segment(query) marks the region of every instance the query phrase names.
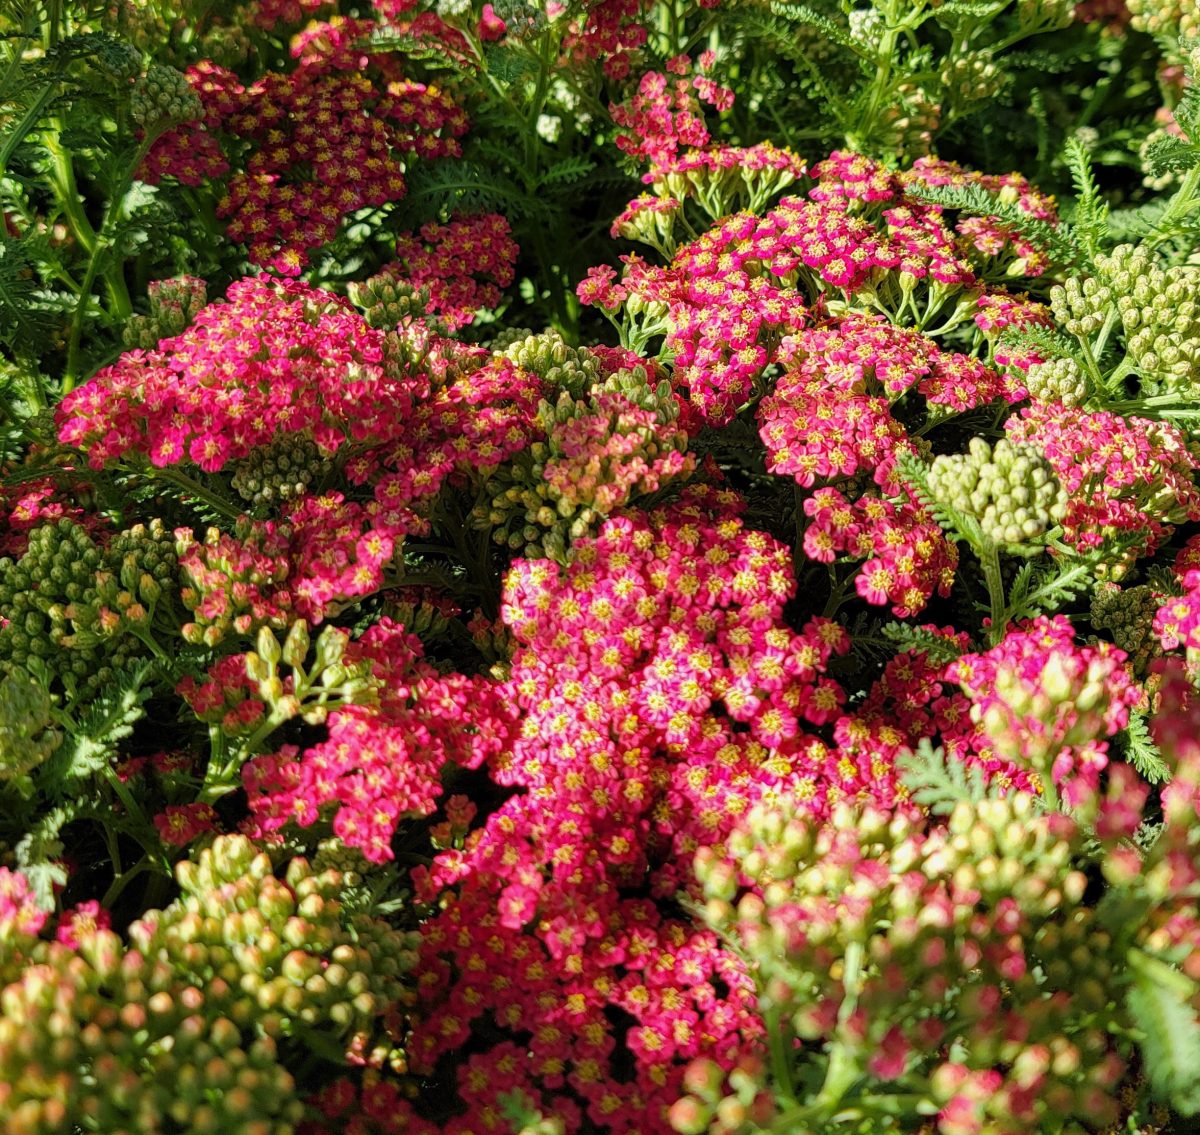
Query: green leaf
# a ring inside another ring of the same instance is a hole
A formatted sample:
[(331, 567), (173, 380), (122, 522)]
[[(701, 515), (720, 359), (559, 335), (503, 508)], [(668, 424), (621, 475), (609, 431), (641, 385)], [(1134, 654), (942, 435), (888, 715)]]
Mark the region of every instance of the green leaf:
[(1023, 324), (1002, 329), (997, 338), (997, 342), (1005, 346), (1022, 350), (1033, 350), (1044, 358), (1073, 358), (1082, 363), (1077, 341), (1052, 328), (1037, 324)]
[(948, 759), (942, 747), (934, 748), (928, 738), (923, 738), (915, 750), (901, 754), (896, 760), (901, 782), (907, 787), (913, 800), (934, 815), (949, 815), (959, 803), (977, 803), (985, 799), (1001, 797), (1003, 790), (988, 783), (982, 769), (977, 765), (969, 765), (959, 759)]
[(973, 215), (994, 218), (1043, 250), (1061, 265), (1071, 265), (1080, 259), (1080, 250), (1068, 225), (1062, 224), (1056, 227), (1043, 220), (1031, 216), (1017, 205), (1002, 201), (998, 196), (976, 185), (960, 186), (933, 186), (909, 184), (905, 191), (907, 195), (925, 203), (958, 210)]
[(1166, 210), (1166, 201), (1156, 200), (1135, 208), (1111, 210), (1109, 217), (1109, 238), (1117, 243), (1137, 241), (1155, 229)]
[(596, 163), (583, 156), (574, 156), (566, 159), (551, 166), (538, 180), (539, 187), (554, 186), (560, 186), (578, 181), (592, 172), (596, 167)]
[(0, 236), (0, 339), (18, 353), (23, 348), (34, 347), (53, 329), (54, 323), (40, 307), (36, 278), (36, 243), (42, 238), (16, 239)]
[(924, 654), (933, 663), (949, 663), (960, 657), (962, 652), (956, 644), (943, 636), (924, 628), (901, 622), (895, 621), (885, 624), (881, 629), (881, 633), (885, 638), (894, 643), (898, 651), (910, 651)]
[(1141, 1045), (1147, 1077), (1154, 1093), (1184, 1116), (1200, 1114), (1200, 1020), (1189, 1002), (1196, 992), (1196, 983), (1165, 963), (1134, 949), (1128, 957), (1133, 980), (1126, 997), (1127, 1007), (1141, 1033)]
[(470, 70), (466, 62), (455, 57), (452, 53), (430, 46), (429, 41), (407, 34), (385, 25), (376, 25), (375, 30), (363, 41), (375, 52), (388, 52), (403, 56), (407, 61), (419, 63), (428, 68), (451, 71), (468, 76)]
[(1155, 178), (1170, 173), (1180, 173), (1194, 168), (1200, 161), (1200, 151), (1195, 146), (1176, 137), (1168, 135), (1154, 139), (1146, 148), (1144, 158), (1148, 170)]
[(976, 19), (989, 19), (999, 14), (1004, 8), (1008, 6), (1009, 0), (946, 0), (937, 9), (939, 14), (946, 13)]
[(1057, 571), (1036, 577), (1036, 584), (1023, 599), (1019, 607), (1010, 599), (1008, 604), (1009, 621), (1015, 621), (1025, 618), (1054, 612), (1075, 599), (1093, 584), (1096, 567), (1094, 563), (1080, 559), (1075, 561), (1063, 561)]
[(1022, 609), (1026, 604), (1037, 577), (1037, 571), (1032, 560), (1026, 560), (1021, 565), (1009, 586), (1007, 600), (1009, 606), (1014, 609)]
[(145, 715), (144, 705), (153, 692), (151, 681), (156, 671), (156, 664), (143, 660), (119, 676), (114, 688), (86, 707), (77, 720), (70, 725), (68, 737), (55, 753), (42, 765), (39, 774), (39, 785), (48, 796), (61, 798), (78, 791), (77, 782), (96, 773), (112, 759), (118, 743), (130, 734), (135, 723)]
[(412, 171), (408, 193), (400, 204), (396, 214), (397, 224), (416, 227), (428, 220), (453, 211), (476, 212), (493, 211), (503, 213), (512, 220), (531, 220), (547, 223), (554, 218), (554, 208), (545, 201), (497, 178), (495, 169), (464, 160), (421, 164)]
[(538, 64), (528, 53), (505, 45), (497, 45), (487, 49), (484, 54), (485, 64), (489, 73), (502, 84), (513, 85), (529, 75), (535, 74), (538, 70)]
[(776, 0), (769, 6), (772, 14), (794, 24), (799, 24), (817, 30), (826, 40), (847, 48), (859, 54), (863, 54), (863, 44), (852, 37), (847, 29), (806, 5), (786, 2), (782, 0)]
[(38, 905), (44, 910), (53, 910), (55, 903), (55, 888), (63, 886), (67, 882), (68, 872), (61, 859), (65, 847), (59, 838), (60, 830), (75, 818), (76, 810), (74, 803), (67, 803), (42, 814), (14, 848), (18, 868), (31, 883)]
[(1122, 750), (1122, 754), (1128, 763), (1132, 764), (1141, 776), (1152, 784), (1159, 784), (1169, 779), (1170, 771), (1151, 735), (1148, 717), (1139, 713), (1131, 713), (1127, 727), (1118, 736), (1118, 742)]
[(1192, 64), (1190, 53), (1185, 52), (1185, 70), (1187, 80), (1182, 97), (1173, 109), (1172, 116), (1191, 142), (1198, 143), (1200, 139), (1197, 135), (1200, 130), (1200, 94), (1197, 90), (1197, 84), (1200, 80), (1200, 75)]
[(1064, 152), (1064, 158), (1071, 174), (1077, 196), (1072, 222), (1074, 230), (1087, 249), (1089, 256), (1094, 257), (1108, 236), (1108, 207), (1102, 198), (1095, 180), (1088, 151), (1078, 137), (1068, 139)]

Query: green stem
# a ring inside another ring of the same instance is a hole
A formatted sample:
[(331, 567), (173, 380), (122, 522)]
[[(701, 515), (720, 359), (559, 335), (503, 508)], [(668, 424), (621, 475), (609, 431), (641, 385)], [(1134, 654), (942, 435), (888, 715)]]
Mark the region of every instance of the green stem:
[(819, 1093), (814, 1101), (821, 1111), (826, 1113), (837, 1108), (845, 1094), (861, 1076), (858, 1062), (847, 1047), (840, 1042), (834, 1041), (831, 1046), (825, 1079)]
[(830, 596), (822, 613), (824, 618), (833, 618), (845, 601), (848, 588), (851, 581), (858, 574), (852, 572), (839, 581), (832, 565), (829, 568), (832, 586)]
[(1183, 216), (1194, 207), (1194, 199), (1200, 186), (1200, 164), (1190, 170), (1171, 200), (1167, 209), (1157, 223), (1156, 227), (1160, 233), (1169, 233), (1170, 228)]
[(96, 233), (84, 210), (71, 159), (61, 144), (60, 135), (64, 125), (57, 117), (52, 122), (43, 139), (43, 144), (50, 157), (51, 182), (57, 200), (74, 238), (85, 253), (90, 254), (94, 251), (97, 239)]
[(112, 882), (101, 900), (101, 905), (106, 909), (110, 909), (117, 898), (132, 880), (149, 868), (150, 864), (147, 855), (143, 857), (127, 871), (116, 873)]
[(786, 1098), (794, 1098), (794, 1086), (792, 1080), (792, 1066), (790, 1052), (790, 1034), (785, 1030), (780, 1008), (776, 1006), (768, 1010), (765, 1017), (769, 1057), (772, 1074), (774, 1091)]
[(105, 765), (102, 769), (102, 774), (132, 819), (142, 828), (149, 828), (149, 824), (144, 813), (136, 800), (125, 785), (120, 781), (111, 765)]
[(73, 389), (79, 377), (80, 360), (79, 353), (81, 338), (92, 287), (98, 275), (104, 277), (110, 296), (110, 313), (115, 320), (124, 321), (132, 312), (132, 304), (124, 281), (123, 266), (119, 264), (112, 265), (100, 272), (101, 261), (110, 248), (111, 231), (119, 221), (125, 198), (132, 184), (137, 171), (157, 136), (148, 133), (138, 145), (133, 158), (109, 201), (104, 220), (95, 237), (85, 276), (81, 284), (81, 292), (71, 323), (63, 385), (64, 395)]
[(131, 633), (150, 650), (152, 654), (165, 668), (167, 673), (171, 672), (173, 661), (164, 651), (150, 634), (144, 633), (139, 629), (131, 628)]
[(43, 38), (45, 47), (48, 52), (57, 46), (60, 41), (63, 21), (62, 0), (48, 0), (47, 7), (47, 20), (43, 30)]
[(158, 468), (151, 466), (146, 469), (150, 476), (173, 484), (182, 489), (195, 498), (202, 501), (215, 511), (227, 519), (235, 521), (241, 518), (242, 513), (211, 492), (193, 478), (173, 467)]
[(123, 872), (119, 847), (119, 840), (107, 826), (103, 827), (103, 835), (110, 859), (113, 865), (114, 874), (118, 876)]
[(523, 169), (527, 191), (534, 191), (540, 172), (539, 152), (542, 144), (540, 136), (537, 131), (537, 124), (545, 105), (552, 73), (554, 32), (547, 28), (538, 46), (538, 74), (526, 121), (525, 136), (525, 158)]
[(993, 645), (1002, 637), (1008, 614), (1005, 591), (1000, 566), (998, 549), (993, 541), (987, 539), (978, 554), (983, 568), (989, 597), (991, 624), (988, 637)]
[(876, 73), (870, 89), (865, 111), (858, 117), (854, 133), (847, 136), (848, 147), (854, 150), (867, 150), (868, 133), (876, 124), (878, 107), (886, 98), (891, 86), (891, 72), (897, 37), (901, 29), (889, 21), (881, 34), (878, 49), (875, 54)]
[(57, 80), (46, 86), (15, 128), (6, 138), (3, 146), (0, 150), (0, 177), (3, 177), (12, 156), (28, 134), (33, 130), (45, 109), (57, 91)]

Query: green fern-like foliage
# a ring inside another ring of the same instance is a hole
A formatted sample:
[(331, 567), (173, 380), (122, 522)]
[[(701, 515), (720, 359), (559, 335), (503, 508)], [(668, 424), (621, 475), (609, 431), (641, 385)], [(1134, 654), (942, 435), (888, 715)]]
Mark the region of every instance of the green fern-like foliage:
[(999, 787), (989, 784), (981, 768), (947, 756), (943, 748), (935, 748), (928, 739), (922, 739), (916, 748), (901, 755), (897, 761), (901, 782), (908, 790), (913, 801), (934, 815), (947, 816), (961, 803), (977, 803), (983, 800), (1003, 796), (1003, 791)]
[(1010, 619), (1022, 619), (1055, 612), (1079, 598), (1091, 587), (1095, 580), (1096, 565), (1085, 559), (1058, 561), (1049, 568), (1036, 569), (1021, 581), (1022, 587), (1009, 590), (1009, 603)]
[(1096, 181), (1088, 151), (1077, 136), (1069, 139), (1064, 150), (1064, 159), (1070, 172), (1076, 196), (1071, 219), (1072, 229), (1076, 241), (1085, 251), (1090, 261), (1109, 239), (1109, 206), (1103, 199)]
[(1190, 1003), (1197, 993), (1197, 983), (1178, 970), (1137, 950), (1132, 950), (1129, 959), (1132, 981), (1126, 996), (1126, 1003), (1132, 1017), (1138, 1024), (1147, 1077), (1156, 1095), (1185, 1117), (1200, 1114), (1200, 1021)]
[(1031, 216), (1015, 204), (1000, 200), (998, 196), (978, 186), (920, 186), (911, 186), (906, 192), (918, 200), (975, 216), (993, 217), (1048, 254), (1056, 265), (1065, 267), (1076, 264), (1082, 257), (1082, 248), (1072, 226), (1064, 224), (1054, 226), (1043, 220)]
[(413, 229), (445, 212), (501, 212), (512, 221), (534, 221), (545, 224), (554, 214), (547, 202), (508, 182), (498, 180), (492, 167), (466, 159), (422, 164), (411, 172), (408, 192), (395, 214), (396, 224)]
[(1147, 715), (1134, 712), (1130, 714), (1128, 725), (1118, 736), (1117, 740), (1121, 754), (1138, 772), (1143, 778), (1153, 784), (1159, 784), (1170, 778), (1170, 771), (1158, 747), (1152, 739)]
[(87, 706), (69, 726), (67, 738), (58, 750), (38, 770), (38, 788), (47, 799), (66, 800), (77, 791), (80, 783), (92, 777), (110, 762), (119, 743), (131, 734), (136, 723), (144, 717), (146, 704), (153, 692), (158, 664), (148, 660), (140, 662), (121, 673), (111, 689)]
[(68, 881), (68, 872), (62, 860), (65, 845), (60, 837), (61, 830), (78, 816), (80, 809), (77, 803), (72, 802), (55, 807), (43, 813), (25, 828), (25, 833), (16, 844), (14, 850), (18, 868), (29, 881), (39, 906), (45, 909), (52, 909), (55, 902), (55, 891)]
[(949, 663), (960, 657), (962, 652), (956, 643), (939, 634), (924, 628), (901, 622), (893, 621), (884, 625), (880, 630), (883, 637), (893, 643), (898, 651), (910, 651), (923, 654), (933, 663)]
[(39, 261), (35, 253), (40, 238), (24, 240), (0, 235), (0, 340), (14, 357), (28, 356), (54, 330), (57, 322), (47, 308), (39, 302), (39, 283), (34, 271)]

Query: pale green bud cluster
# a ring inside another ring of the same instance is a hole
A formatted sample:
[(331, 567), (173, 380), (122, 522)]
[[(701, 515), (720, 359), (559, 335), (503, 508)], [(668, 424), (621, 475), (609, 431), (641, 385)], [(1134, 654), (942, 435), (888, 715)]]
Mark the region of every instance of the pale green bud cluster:
[[(645, 243), (661, 251), (666, 258), (672, 256), (676, 246), (675, 227), (682, 208), (677, 199), (659, 199), (655, 208), (640, 208), (618, 226), (617, 233), (623, 239)], [(687, 178), (702, 205), (709, 201), (723, 201), (728, 199), (719, 186), (710, 183), (725, 181), (736, 183), (740, 170), (709, 171), (705, 170), (702, 177)], [(684, 177), (684, 175), (668, 175), (667, 180)]]
[(416, 587), (390, 594), (385, 613), (404, 626), (407, 631), (424, 639), (436, 638), (446, 633), (451, 627), (451, 614), (444, 609), (445, 605), (438, 602), (435, 594), (423, 594)]
[(182, 72), (172, 67), (160, 64), (152, 64), (134, 86), (131, 97), (130, 112), (134, 122), (150, 133), (161, 132), (174, 126), (199, 119), (203, 112), (201, 102)]
[(25, 669), (55, 694), (65, 691), (70, 700), (90, 700), (116, 681), (119, 671), (149, 650), (137, 636), (149, 626), (156, 605), (174, 584), (174, 565), (158, 539), (141, 526), (114, 541), (109, 550), (101, 549), (81, 527), (65, 518), (32, 530), (26, 551), (19, 560), (0, 559), (0, 607), (9, 623), (0, 629), (0, 669)]
[(268, 724), (277, 727), (298, 716), (308, 725), (322, 725), (330, 712), (347, 704), (367, 704), (375, 701), (376, 688), (368, 663), (347, 664), (344, 656), (351, 635), (345, 629), (329, 626), (322, 629), (313, 646), (313, 659), (309, 662), (310, 636), (307, 621), (297, 618), (291, 625), (282, 644), (268, 625), (260, 627), (255, 638), (255, 650), (244, 654), (247, 677), (256, 684), (258, 697), (268, 708)]
[(1032, 364), (1025, 373), (1024, 382), (1032, 399), (1043, 402), (1055, 402), (1073, 408), (1083, 405), (1091, 394), (1091, 384), (1086, 373), (1077, 361), (1070, 357), (1053, 359), (1045, 362)]
[(161, 340), (178, 336), (192, 323), (196, 315), (207, 303), (207, 286), (204, 280), (196, 277), (185, 276), (172, 279), (153, 281), (148, 288), (150, 310), (148, 315), (132, 315), (122, 331), (123, 344), (128, 348), (154, 350)]
[(318, 875), (331, 870), (341, 874), (343, 888), (353, 888), (359, 886), (366, 875), (377, 868), (368, 861), (360, 850), (349, 846), (337, 837), (330, 837), (319, 842), (312, 860), (312, 868)]
[(488, 345), (493, 354), (505, 355), (508, 349), (529, 339), (538, 337), (538, 333), (532, 329), (523, 327), (504, 327), (497, 332)]
[(1069, 277), (1064, 283), (1053, 287), (1050, 294), (1051, 308), (1057, 323), (1070, 334), (1082, 339), (1089, 339), (1100, 331), (1104, 324), (1114, 300), (1114, 289), (1103, 279), (1098, 277)]
[(1200, 267), (1180, 266), (1163, 269), (1154, 264), (1152, 254), (1146, 249), (1120, 246), (1108, 257), (1097, 257), (1098, 266), (1111, 274), (1119, 294), (1117, 304), (1126, 336), (1126, 351), (1144, 378), (1159, 378), (1162, 386), (1174, 390), (1185, 388), (1190, 392), (1200, 389), (1197, 380), (1200, 374)]
[[(679, 410), (667, 380), (652, 385), (644, 368), (620, 371), (581, 395), (571, 391), (587, 372), (576, 368), (565, 344), (538, 344), (537, 353), (550, 352), (549, 373), (557, 375), (563, 387), (554, 404), (542, 400), (537, 421), (547, 436), (496, 473), (485, 486), (491, 503), (475, 508), (472, 521), (480, 528), (491, 528), (494, 540), (533, 558), (545, 556), (563, 562), (571, 542), (593, 531), (604, 518), (639, 494), (651, 493), (690, 473), (696, 459), (686, 453), (687, 434), (675, 427)], [(525, 357), (534, 356), (527, 343), (516, 350)]]
[(308, 436), (284, 433), (268, 446), (255, 450), (235, 464), (231, 485), (242, 499), (260, 511), (267, 511), (273, 507), (305, 495), (314, 483), (319, 483), (329, 474), (331, 463)]
[(1001, 547), (1016, 548), (1029, 545), (1043, 537), (1065, 514), (1069, 499), (1048, 461), (1032, 444), (999, 440), (993, 448), (982, 438), (973, 438), (967, 454), (943, 455), (935, 458), (929, 473), (929, 488), (938, 501), (962, 514), (976, 518), (986, 539)]
[(940, 80), (948, 96), (960, 102), (978, 101), (994, 97), (1005, 85), (1005, 74), (995, 63), (990, 51), (974, 51), (947, 59), (940, 73)]
[(924, 154), (929, 152), (933, 136), (941, 124), (943, 106), (940, 100), (917, 83), (908, 81), (896, 85), (894, 94), (895, 102), (879, 111), (881, 143), (898, 153)]
[(426, 318), (430, 295), (427, 288), (418, 288), (392, 272), (382, 272), (363, 282), (352, 282), (348, 288), (348, 295), (352, 302), (364, 312), (364, 316), (369, 326), (377, 328), (393, 328), (406, 320)]
[(1143, 393), (1169, 392), (1192, 396), (1200, 391), (1200, 267), (1187, 265), (1164, 268), (1157, 263), (1150, 248), (1126, 244), (1095, 258), (1098, 277), (1070, 282), (1054, 292), (1051, 306), (1068, 331), (1084, 339), (1104, 325), (1107, 313), (1114, 305), (1123, 331), (1127, 358), (1142, 380)]
[(246, 61), (254, 51), (254, 43), (246, 29), (251, 23), (249, 14), (243, 9), (235, 9), (224, 22), (210, 27), (204, 34), (201, 41), (204, 57), (231, 69)]
[[(706, 847), (696, 857), (696, 873), (706, 895), (705, 918), (718, 932), (735, 936), (756, 979), (764, 1018), (783, 1033), (782, 1051), (793, 1066), (782, 1084), (761, 1061), (745, 1061), (728, 1077), (711, 1061), (696, 1061), (684, 1076), (685, 1097), (671, 1111), (672, 1125), (680, 1133), (790, 1133), (800, 1108), (812, 1130), (822, 1130), (848, 1102), (839, 1095), (855, 1085), (867, 1119), (872, 1116), (868, 1099), (882, 1100), (880, 1131), (897, 1115), (932, 1115), (951, 1098), (963, 1074), (1019, 1067), (1021, 1074), (1004, 1076), (985, 1103), (987, 1118), (1011, 1123), (978, 1130), (1010, 1130), (1017, 1105), (1031, 1131), (1052, 1120), (1058, 1130), (1082, 1131), (1083, 1121), (1112, 1122), (1117, 1112), (1111, 1093), (1124, 1068), (1104, 1027), (1114, 1011), (1111, 989), (1123, 950), (1084, 901), (1089, 880), (1076, 865), (1085, 837), (1073, 820), (1049, 814), (1027, 793), (957, 804), (945, 828), (929, 828), (917, 817), (840, 805), (828, 821), (815, 820), (796, 802), (757, 807), (728, 841), (728, 855)], [(1036, 1095), (1028, 1099), (1026, 1069), (1037, 1079)]]
[(345, 879), (336, 871), (315, 872), (304, 859), (292, 859), (283, 878), (274, 873), (270, 859), (243, 836), (220, 836), (194, 860), (176, 866), (181, 896), (164, 910), (151, 912), (130, 928), (128, 946), (114, 932), (75, 927), (76, 947), (45, 941), (32, 945), (29, 960), (0, 1003), (0, 1092), (7, 1135), (65, 1135), (80, 1129), (115, 1135), (294, 1135), (310, 1088), (292, 1072), (345, 1053), (404, 1067), (404, 1056), (384, 1019), (394, 1007), (409, 1004), (417, 938), (370, 917), (347, 914), (337, 899)]
[(1101, 582), (1093, 589), (1089, 619), (1097, 630), (1108, 631), (1115, 645), (1128, 655), (1136, 673), (1144, 673), (1151, 660), (1162, 653), (1152, 625), (1158, 610), (1167, 600), (1167, 596), (1149, 585), (1140, 585), (1123, 588), (1112, 582)]
[(130, 44), (114, 37), (105, 36), (98, 44), (90, 60), (93, 66), (117, 86), (127, 86), (142, 73), (142, 53)]
[(62, 743), (62, 733), (52, 725), (50, 694), (43, 685), (22, 670), (16, 669), (0, 679), (0, 784), (22, 778), (47, 759)]
[(1127, 0), (1126, 6), (1131, 16), (1130, 25), (1137, 30), (1172, 40), (1194, 37), (1200, 33), (1200, 4), (1195, 0)]
[(178, 561), (174, 535), (166, 530), (160, 519), (155, 518), (148, 524), (138, 524), (118, 534), (104, 550), (105, 567), (96, 574), (96, 595), (94, 600), (69, 604), (65, 612), (74, 625), (74, 634), (64, 642), (73, 647), (109, 640), (124, 632), (149, 633), (154, 626), (156, 614), (171, 614), (178, 591)]
[(551, 330), (510, 343), (503, 352), (504, 356), (517, 365), (537, 375), (546, 383), (563, 388), (575, 397), (581, 396), (599, 380), (601, 371), (600, 360), (585, 347), (576, 348), (569, 346), (558, 332)]

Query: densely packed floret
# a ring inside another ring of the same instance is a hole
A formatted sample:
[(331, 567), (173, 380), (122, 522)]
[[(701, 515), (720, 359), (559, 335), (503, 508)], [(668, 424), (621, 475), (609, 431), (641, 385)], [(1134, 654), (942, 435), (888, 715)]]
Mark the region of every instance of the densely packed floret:
[(0, 609), (5, 612), (6, 625), (0, 628), (0, 667), (27, 673), (57, 696), (65, 694), (69, 701), (87, 702), (107, 687), (126, 666), (158, 649), (152, 638), (170, 614), (178, 588), (174, 540), (158, 522), (133, 527), (100, 546), (75, 522), (65, 518), (33, 530), (21, 558), (0, 560)]
[(977, 518), (985, 539), (1008, 550), (1035, 545), (1067, 512), (1067, 495), (1046, 458), (1031, 444), (1013, 444), (1003, 438), (993, 447), (981, 438), (972, 438), (967, 454), (943, 455), (935, 459), (928, 475), (929, 487), (938, 502), (964, 515)]
[(0, 1129), (18, 1135), (800, 1135), (1182, 1135), (1200, 1109), (1200, 435), (1196, 219), (1200, 212), (1200, 62), (1189, 5), (1052, 0), (665, 1), (661, 0), (158, 0), (27, 4), (0, 44)]
[[(314, 872), (303, 858), (291, 859), (284, 876), (275, 874), (269, 857), (244, 837), (227, 835), (175, 869), (181, 896), (163, 910), (149, 912), (130, 927), (127, 942), (83, 909), (61, 921), (57, 941), (37, 941), (38, 923), (22, 916), (5, 894), (0, 907), (0, 970), (6, 983), (0, 1026), (0, 1105), (12, 1132), (49, 1135), (85, 1124), (92, 1129), (163, 1135), (171, 1130), (293, 1133), (304, 1113), (301, 1066), (286, 1067), (288, 1050), (325, 1061), (403, 1062), (400, 1015), (410, 1000), (415, 939), (374, 918), (344, 915), (337, 898), (343, 879), (337, 871)], [(41, 1036), (37, 1028), (49, 1018), (55, 1022), (53, 1038)]]

